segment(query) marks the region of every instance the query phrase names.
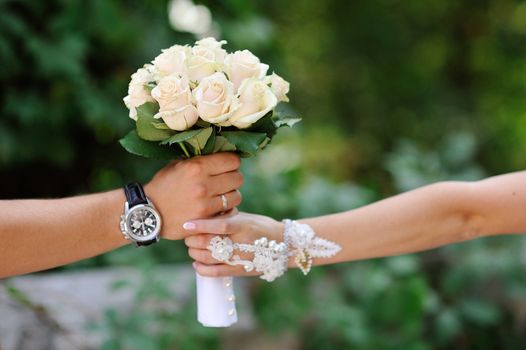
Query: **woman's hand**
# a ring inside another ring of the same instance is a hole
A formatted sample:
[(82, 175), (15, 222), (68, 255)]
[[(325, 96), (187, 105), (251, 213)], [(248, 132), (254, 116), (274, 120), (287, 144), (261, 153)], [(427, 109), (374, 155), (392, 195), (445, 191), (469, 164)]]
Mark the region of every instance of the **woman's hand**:
[(231, 153), (220, 153), (207, 156), (198, 157), (183, 161), (171, 163), (157, 173), (154, 177), (145, 187), (146, 195), (151, 198), (156, 207), (160, 211), (163, 222), (163, 226), (161, 234), (163, 238), (175, 240), (184, 238), (188, 233), (183, 230), (183, 223), (193, 219), (207, 218), (217, 215), (225, 210), (221, 196), (224, 194), (227, 200), (227, 210), (231, 210), (241, 203), (241, 196), (238, 190), (243, 185), (243, 177), (239, 171), (240, 163), (239, 157)]
[[(194, 266), (199, 275), (212, 277), (223, 276), (249, 276), (258, 275), (259, 273), (255, 271), (246, 273), (242, 265), (232, 266), (220, 262), (213, 258), (210, 251), (207, 248), (212, 238), (218, 235), (227, 235), (235, 243), (242, 243), (253, 244), (255, 240), (264, 237), (279, 242), (283, 242), (283, 224), (269, 217), (259, 215), (244, 213), (238, 213), (240, 214), (224, 216), (205, 220), (193, 220), (185, 223), (184, 228), (192, 235), (185, 237), (185, 243), (189, 249), (189, 256), (195, 260)], [(253, 254), (243, 253), (235, 251), (235, 254), (240, 256), (241, 259), (253, 260)]]

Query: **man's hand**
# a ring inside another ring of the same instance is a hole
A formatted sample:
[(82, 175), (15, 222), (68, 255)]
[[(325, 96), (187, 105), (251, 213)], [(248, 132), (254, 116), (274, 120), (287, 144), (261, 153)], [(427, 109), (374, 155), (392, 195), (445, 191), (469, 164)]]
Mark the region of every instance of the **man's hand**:
[(163, 225), (161, 234), (162, 238), (175, 240), (182, 239), (188, 234), (182, 227), (183, 223), (194, 219), (207, 218), (215, 216), (224, 210), (221, 195), (225, 194), (228, 204), (227, 211), (241, 204), (241, 196), (238, 190), (243, 185), (243, 177), (239, 171), (240, 161), (239, 156), (229, 153), (220, 153), (207, 156), (198, 157), (183, 161), (171, 163), (157, 173), (154, 177), (145, 187), (146, 195), (151, 198), (156, 207), (161, 213)]

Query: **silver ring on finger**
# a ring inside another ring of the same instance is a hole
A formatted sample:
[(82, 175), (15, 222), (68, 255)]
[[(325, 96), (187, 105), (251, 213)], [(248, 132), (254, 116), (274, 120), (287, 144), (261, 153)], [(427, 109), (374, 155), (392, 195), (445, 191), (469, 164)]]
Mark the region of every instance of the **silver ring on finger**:
[(226, 212), (228, 209), (228, 200), (224, 193), (220, 196), (222, 203), (222, 214)]

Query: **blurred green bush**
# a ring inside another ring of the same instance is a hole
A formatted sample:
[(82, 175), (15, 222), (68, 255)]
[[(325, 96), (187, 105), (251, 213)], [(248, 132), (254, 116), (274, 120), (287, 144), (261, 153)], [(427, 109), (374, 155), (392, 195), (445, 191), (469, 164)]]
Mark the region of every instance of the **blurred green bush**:
[[(272, 146), (257, 159), (245, 161), (244, 209), (280, 218), (310, 216), (350, 209), (401, 191), (444, 179), (469, 179), (526, 168), (526, 3), (518, 0), (451, 1), (429, 0), (412, 2), (312, 0), (268, 1), (212, 0), (199, 2), (211, 9), (216, 33), (229, 42), (229, 50), (249, 48), (292, 83), (291, 100), (296, 112), (305, 119), (300, 127), (279, 134)], [(131, 73), (172, 43), (191, 43), (195, 37), (169, 27), (166, 1), (54, 0), (44, 1), (0, 0), (0, 159), (0, 198), (64, 196), (118, 187), (130, 179), (145, 181), (164, 164), (135, 158), (122, 150), (116, 140), (133, 126), (122, 101)], [(293, 272), (271, 286), (252, 280), (251, 289), (263, 333), (293, 332), (303, 349), (523, 349), (526, 284), (524, 276), (524, 241), (520, 236), (482, 240), (421, 254), (315, 269), (308, 280)], [(109, 311), (105, 326), (115, 337), (107, 341), (107, 349), (136, 347), (158, 349), (176, 348), (183, 334), (194, 334), (196, 341), (184, 346), (189, 349), (221, 348), (218, 332), (204, 332), (187, 317), (149, 314), (149, 320), (173, 329), (179, 326), (183, 333), (154, 336), (138, 326), (142, 310), (134, 310), (128, 315), (114, 315)], [(67, 267), (66, 269), (123, 264), (132, 265), (186, 261), (186, 251), (178, 242), (166, 242), (151, 249), (136, 251), (129, 247)]]

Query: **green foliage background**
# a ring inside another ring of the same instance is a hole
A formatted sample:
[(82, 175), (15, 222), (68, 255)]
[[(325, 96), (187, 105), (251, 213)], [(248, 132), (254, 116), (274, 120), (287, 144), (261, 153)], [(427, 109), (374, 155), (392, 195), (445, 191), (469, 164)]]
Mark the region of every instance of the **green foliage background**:
[[(470, 0), (374, 1), (312, 0), (268, 1), (201, 1), (209, 7), (229, 50), (249, 48), (291, 83), (291, 105), (305, 120), (293, 130), (283, 130), (264, 154), (245, 162), (244, 210), (281, 217), (300, 217), (350, 209), (384, 197), (428, 183), (448, 179), (470, 180), (526, 168), (526, 2), (517, 0)], [(2, 1), (0, 8), (0, 198), (56, 197), (115, 188), (130, 180), (147, 181), (164, 163), (136, 158), (126, 153), (116, 141), (133, 127), (122, 101), (132, 72), (173, 43), (192, 43), (194, 36), (175, 31), (169, 26), (165, 1), (67, 1)], [(261, 333), (272, 338), (291, 333), (301, 349), (522, 349), (525, 339), (526, 292), (524, 242), (519, 236), (479, 240), (426, 253), (316, 269), (307, 280), (293, 272), (270, 286), (253, 279), (250, 288)], [(200, 329), (189, 311), (186, 316), (149, 315), (150, 319), (165, 325), (170, 334), (150, 334), (137, 321), (145, 314), (116, 315), (109, 311), (106, 326), (114, 336), (107, 339), (106, 348), (173, 349), (221, 349), (221, 332)], [(70, 269), (116, 265), (144, 265), (188, 261), (182, 244), (164, 241), (153, 248), (138, 251), (126, 248), (63, 268)]]

